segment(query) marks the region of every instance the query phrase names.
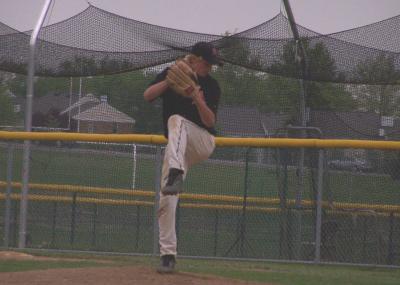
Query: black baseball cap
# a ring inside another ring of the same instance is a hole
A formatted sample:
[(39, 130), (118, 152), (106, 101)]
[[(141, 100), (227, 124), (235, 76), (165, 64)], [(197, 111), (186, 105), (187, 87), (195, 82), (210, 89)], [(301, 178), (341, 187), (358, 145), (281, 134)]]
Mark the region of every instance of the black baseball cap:
[(221, 59), (219, 56), (218, 51), (211, 43), (207, 42), (197, 42), (192, 48), (191, 53), (197, 56), (201, 56), (204, 60), (213, 65), (217, 65), (222, 66), (223, 64)]

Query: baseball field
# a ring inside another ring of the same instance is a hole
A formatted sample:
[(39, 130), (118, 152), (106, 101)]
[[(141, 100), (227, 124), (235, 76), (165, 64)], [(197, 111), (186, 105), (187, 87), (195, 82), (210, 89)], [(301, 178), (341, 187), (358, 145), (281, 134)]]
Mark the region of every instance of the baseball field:
[(13, 285), (34, 284), (48, 285), (52, 284), (97, 285), (111, 285), (116, 284), (120, 285), (137, 284), (145, 285), (172, 284), (180, 285), (187, 284), (206, 284), (219, 285), (238, 284), (313, 285), (323, 284), (327, 285), (346, 284), (357, 285), (384, 285), (397, 284), (400, 277), (400, 269), (327, 265), (297, 264), (262, 262), (250, 262), (182, 259), (178, 260), (178, 272), (171, 275), (159, 275), (154, 269), (158, 263), (158, 257), (145, 257), (123, 256), (38, 252), (20, 252), (0, 251), (0, 276), (1, 284)]
[[(29, 228), (29, 244), (31, 248), (150, 254), (154, 252), (154, 179), (155, 168), (154, 153), (143, 151), (137, 158), (137, 167), (135, 173), (135, 190), (144, 192), (145, 196), (136, 195), (131, 189), (133, 167), (131, 154), (101, 149), (86, 149), (46, 148), (34, 148), (31, 158), (32, 167), (31, 174), (33, 184), (30, 191)], [(187, 198), (183, 194), (177, 216), (177, 230), (180, 254), (187, 256), (248, 258), (289, 260), (295, 254), (290, 232), (296, 229), (295, 214), (292, 210), (281, 211), (279, 203), (279, 184), (278, 175), (286, 175), (287, 199), (294, 199), (296, 191), (296, 170), (288, 167), (287, 173), (277, 174), (276, 167), (253, 162), (249, 164), (246, 183), (245, 164), (243, 160), (232, 161), (215, 159), (193, 168), (185, 185)], [(397, 203), (400, 199), (396, 183), (388, 175), (356, 173), (344, 171), (332, 171), (326, 179), (329, 183), (323, 198), (345, 203), (347, 207), (371, 207), (369, 212), (349, 208), (344, 212), (325, 212), (324, 218), (328, 223), (335, 222), (338, 228), (335, 238), (322, 252), (322, 260), (361, 264), (398, 264), (397, 256), (399, 221), (394, 214), (391, 221), (385, 211), (382, 215), (370, 213), (376, 205), (390, 209), (388, 205)], [(302, 229), (301, 260), (313, 261), (314, 256), (314, 214), (311, 207), (304, 209), (302, 217)], [(18, 194), (21, 186), (14, 186), (12, 192), (10, 242), (10, 247), (16, 247), (18, 239)], [(15, 149), (12, 181), (20, 181), (20, 149)], [(313, 201), (312, 178), (306, 178), (305, 183), (304, 201)], [(245, 186), (250, 199), (245, 217), (242, 200)], [(1, 188), (5, 190), (5, 170), (0, 175), (2, 181)], [(1, 198), (0, 213), (4, 213), (5, 204)], [(5, 150), (0, 155), (6, 161)], [(282, 229), (282, 224), (286, 224), (287, 232)], [(392, 231), (391, 243), (387, 242)], [(89, 193), (84, 189), (91, 187)]]

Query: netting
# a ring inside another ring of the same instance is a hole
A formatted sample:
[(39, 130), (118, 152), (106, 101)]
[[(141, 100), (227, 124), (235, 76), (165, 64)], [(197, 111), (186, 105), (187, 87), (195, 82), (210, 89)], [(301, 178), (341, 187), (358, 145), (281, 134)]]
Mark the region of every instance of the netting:
[[(306, 151), (303, 185), (299, 184), (297, 163), (299, 154), (299, 149), (271, 148), (234, 148), (218, 148), (209, 160), (193, 168), (185, 182), (185, 192), (181, 195), (177, 213), (178, 250), (180, 255), (192, 256), (314, 261), (315, 256), (316, 236), (316, 204), (317, 182), (314, 174), (318, 172), (317, 157), (318, 151), (310, 149)], [(117, 144), (84, 144), (76, 142), (72, 145), (47, 145), (43, 142), (38, 142), (32, 147), (27, 246), (31, 248), (60, 249), (153, 254), (158, 245), (158, 238), (155, 228), (156, 174), (161, 162), (157, 156), (157, 147), (149, 145)], [(321, 237), (321, 261), (369, 264), (400, 265), (400, 216), (398, 183), (400, 176), (396, 167), (388, 168), (383, 162), (394, 153), (390, 151), (334, 149), (325, 151)], [(18, 246), (19, 196), (21, 186), (20, 167), (22, 152), (22, 143), (0, 144), (0, 159), (6, 162), (11, 155), (13, 162), (7, 167), (3, 163), (0, 174), (0, 218), (5, 211), (6, 174), (11, 172), (11, 190), (9, 246)], [(375, 158), (374, 168), (329, 163), (341, 150), (355, 154), (362, 151)], [(0, 236), (4, 235), (5, 224), (0, 229)], [(300, 189), (300, 205), (296, 201)]]
[[(218, 80), (222, 91), (216, 126), (218, 136), (239, 137), (399, 140), (400, 128), (400, 44), (400, 16), (362, 27), (328, 35), (321, 35), (298, 25), (300, 41), (294, 40), (286, 17), (281, 13), (269, 21), (237, 34), (215, 35), (195, 33), (156, 26), (118, 16), (90, 5), (86, 10), (66, 20), (43, 28), (40, 33), (36, 56), (36, 73), (32, 124), (34, 130), (94, 133), (134, 133), (163, 134), (160, 101), (150, 104), (144, 101), (143, 93), (156, 74), (186, 52), (198, 41), (210, 41), (218, 47), (225, 64), (212, 70), (212, 76)], [(262, 149), (232, 147), (218, 149), (210, 160), (194, 168), (189, 174), (185, 186), (188, 195), (182, 197), (177, 217), (178, 251), (183, 255), (301, 260), (313, 260), (315, 253), (316, 197), (318, 173), (324, 173), (321, 243), (321, 261), (400, 265), (399, 180), (400, 159), (397, 151), (334, 149), (324, 152), (324, 170), (317, 169), (318, 154), (316, 150), (274, 148)], [(155, 146), (88, 144), (74, 142), (36, 142), (32, 148), (28, 247), (147, 253), (152, 253), (157, 244), (154, 238), (154, 206), (157, 154)], [(26, 76), (30, 31), (20, 32), (0, 23), (0, 129), (22, 130), (25, 110)], [(0, 213), (4, 212), (7, 181), (12, 181), (10, 246), (17, 246), (19, 205), (20, 175), (22, 146), (16, 142), (12, 161), (8, 163), (9, 146), (1, 141), (0, 150), (1, 190)], [(299, 60), (299, 46), (304, 47), (306, 58), (306, 73), (302, 69)], [(144, 190), (142, 197), (132, 190)], [(5, 175), (11, 171), (13, 175), (9, 180)]]
[[(397, 139), (398, 135), (399, 77), (399, 17), (395, 17), (370, 25), (328, 35), (321, 35), (298, 25), (300, 41), (294, 40), (286, 17), (281, 13), (272, 19), (253, 28), (233, 35), (210, 35), (172, 29), (148, 24), (119, 16), (90, 5), (86, 10), (66, 20), (45, 27), (40, 31), (36, 57), (36, 73), (38, 77), (35, 86), (33, 128), (58, 128), (67, 130), (91, 132), (127, 132), (160, 133), (161, 129), (156, 113), (160, 112), (158, 104), (150, 106), (142, 98), (143, 91), (161, 69), (186, 53), (195, 42), (202, 41), (212, 41), (220, 50), (221, 55), (226, 64), (223, 68), (214, 68), (213, 76), (220, 82), (223, 95), (218, 118), (219, 135), (230, 136), (273, 136), (288, 124), (319, 127), (326, 138)], [(0, 92), (1, 104), (0, 126), (22, 126), (26, 92), (25, 77), (28, 58), (28, 44), (31, 31), (19, 32), (1, 23), (0, 28), (0, 66), (2, 83)], [(298, 59), (300, 46), (304, 47), (307, 64), (306, 73), (302, 72)], [(80, 113), (90, 109), (100, 102), (103, 94), (107, 105), (82, 115)], [(98, 123), (100, 113), (109, 115), (107, 122)], [(91, 93), (96, 99), (85, 97)], [(77, 79), (71, 77), (81, 77), (82, 83)]]
[[(281, 14), (268, 21), (246, 31), (229, 36), (202, 34), (176, 30), (148, 24), (119, 16), (90, 5), (86, 10), (66, 20), (43, 28), (39, 36), (36, 73), (41, 76), (91, 76), (125, 72), (170, 62), (190, 49), (193, 44), (199, 41), (211, 41), (220, 49), (223, 59), (229, 63), (283, 76), (301, 78), (301, 74), (293, 70), (282, 69), (280, 65), (288, 59), (282, 58), (282, 49), (291, 54), (295, 48), (287, 19)], [(359, 65), (381, 57), (388, 60), (397, 68), (400, 64), (398, 39), (399, 17), (395, 17), (385, 21), (352, 30), (330, 35), (321, 35), (305, 28), (299, 26), (299, 34), (310, 50), (310, 71), (307, 79), (311, 80), (347, 83), (371, 83), (369, 79), (361, 76), (357, 70)], [(27, 60), (30, 32), (18, 32), (2, 23), (0, 27), (0, 69), (12, 72), (26, 73)], [(322, 51), (327, 60), (333, 63), (330, 73), (322, 73), (313, 68), (312, 64), (321, 64), (311, 54), (314, 49)], [(398, 78), (384, 78), (382, 82), (372, 82), (373, 83), (395, 83)]]

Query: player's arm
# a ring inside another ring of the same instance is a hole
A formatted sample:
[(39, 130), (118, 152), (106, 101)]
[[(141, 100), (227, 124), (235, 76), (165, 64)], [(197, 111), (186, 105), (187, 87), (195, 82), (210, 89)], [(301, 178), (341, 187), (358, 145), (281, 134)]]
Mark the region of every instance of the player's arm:
[(215, 114), (214, 113), (208, 106), (205, 101), (203, 91), (199, 90), (198, 91), (194, 93), (192, 97), (193, 101), (197, 108), (201, 119), (204, 125), (208, 127), (209, 128), (214, 127), (216, 120)]
[(143, 95), (145, 100), (149, 102), (151, 102), (157, 98), (168, 89), (168, 85), (166, 81), (164, 80), (161, 81), (148, 87), (145, 91)]

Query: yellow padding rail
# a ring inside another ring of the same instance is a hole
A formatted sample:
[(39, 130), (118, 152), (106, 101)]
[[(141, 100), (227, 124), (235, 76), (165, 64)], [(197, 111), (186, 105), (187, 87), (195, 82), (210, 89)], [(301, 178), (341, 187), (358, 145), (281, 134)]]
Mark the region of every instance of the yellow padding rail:
[[(216, 146), (260, 147), (272, 147), (329, 148), (357, 148), (370, 149), (393, 150), (400, 150), (400, 141), (379, 141), (357, 140), (345, 140), (329, 139), (325, 140), (319, 139), (297, 139), (275, 138), (236, 138), (216, 137)], [(0, 131), (0, 140), (42, 140), (65, 141), (80, 141), (103, 142), (139, 143), (156, 144), (166, 144), (167, 142), (164, 136), (158, 135), (136, 134), (98, 134), (76, 133), (54, 132), (20, 132)]]
[[(77, 197), (76, 200), (77, 203), (91, 203), (107, 205), (134, 206), (154, 206), (153, 202), (133, 200), (113, 199), (102, 199), (87, 197)], [(180, 203), (180, 207), (187, 208), (213, 209), (226, 210), (241, 210), (243, 206), (237, 205), (228, 205), (204, 204)], [(71, 203), (73, 202), (73, 198), (64, 196), (45, 195), (41, 195), (29, 194), (29, 200), (36, 201), (58, 202)], [(246, 209), (250, 211), (267, 212), (277, 212), (280, 210), (276, 208), (267, 208), (250, 206)], [(20, 200), (20, 194), (11, 194), (11, 199), (16, 200)], [(0, 192), (0, 199), (4, 200), (6, 195)]]
[[(114, 199), (102, 199), (86, 197), (76, 197), (76, 203), (96, 204), (100, 205), (135, 206), (141, 206), (154, 207), (154, 202), (132, 200)], [(223, 210), (240, 211), (244, 208), (240, 205), (212, 204), (183, 203), (179, 203), (180, 207), (192, 209), (206, 209)], [(52, 202), (73, 203), (73, 197), (47, 195), (39, 195), (31, 194), (27, 196), (30, 201), (47, 202)], [(247, 206), (245, 210), (252, 212), (260, 212), (273, 214), (282, 212), (281, 208), (274, 208), (251, 206)], [(389, 213), (382, 213), (367, 211), (362, 212), (357, 212), (356, 215), (361, 216), (389, 216)], [(331, 209), (326, 212), (332, 214), (340, 214), (344, 215), (355, 214), (339, 209)], [(20, 200), (20, 194), (11, 194), (11, 200)], [(0, 200), (4, 200), (6, 195), (0, 192)], [(394, 213), (394, 217), (400, 217), (400, 213)], [(305, 210), (305, 212), (312, 212), (312, 210)]]
[[(29, 183), (29, 189), (63, 192), (92, 193), (98, 194), (119, 195), (149, 197), (154, 197), (154, 191), (119, 189), (114, 189), (74, 185), (54, 184), (45, 184)], [(400, 213), (400, 206), (396, 205), (376, 204), (349, 203), (337, 202), (329, 203), (325, 201), (321, 205), (327, 209), (337, 209), (350, 211), (350, 210), (373, 211), (392, 213), (390, 212)], [(244, 198), (239, 196), (219, 195), (196, 194), (182, 193), (180, 196), (181, 200), (210, 201), (241, 203), (244, 201)], [(281, 201), (277, 198), (253, 197), (247, 197), (247, 203), (254, 204), (273, 205), (277, 206)], [(306, 200), (302, 200), (302, 206), (307, 207), (315, 205), (315, 201)], [(22, 184), (18, 182), (12, 182), (11, 186), (15, 188), (21, 188)], [(290, 198), (287, 202), (287, 206), (294, 206), (296, 201)], [(217, 205), (218, 207), (227, 206), (230, 210), (233, 207), (243, 207), (240, 205)], [(7, 184), (6, 182), (0, 180), (0, 188), (5, 188)], [(102, 201), (103, 199), (91, 198), (86, 199), (95, 199)], [(212, 209), (215, 205), (207, 204), (212, 206)], [(115, 200), (119, 202), (124, 200)], [(254, 207), (257, 208), (264, 209), (261, 207)]]

